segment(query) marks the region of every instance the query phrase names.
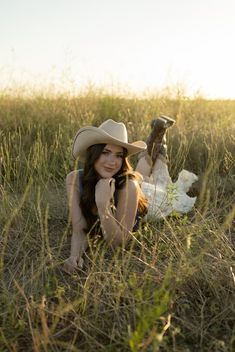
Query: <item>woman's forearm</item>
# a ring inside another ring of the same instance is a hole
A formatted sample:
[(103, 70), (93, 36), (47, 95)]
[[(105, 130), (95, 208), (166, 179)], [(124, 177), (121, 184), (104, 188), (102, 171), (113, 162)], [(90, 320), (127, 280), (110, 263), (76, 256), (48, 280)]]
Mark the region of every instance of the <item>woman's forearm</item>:
[(71, 255), (72, 257), (76, 257), (76, 259), (80, 258), (87, 248), (88, 246), (88, 242), (86, 234), (84, 232), (83, 228), (85, 228), (86, 224), (79, 208), (76, 198), (74, 196), (71, 211), (72, 228), (71, 249)]
[(69, 256), (76, 258), (76, 260), (80, 258), (86, 250), (88, 246), (88, 242), (87, 237), (81, 230), (79, 233), (75, 233), (75, 232), (72, 233), (71, 244), (71, 255)]
[(71, 249), (71, 253), (70, 257), (75, 257), (73, 258), (79, 259), (85, 251), (88, 245), (87, 237), (83, 229), (87, 227), (86, 222), (80, 208), (79, 201), (80, 197), (79, 186), (78, 172), (74, 171), (69, 174), (66, 179), (66, 186), (67, 190), (69, 207), (72, 224), (72, 230)]
[(117, 221), (112, 212), (111, 207), (112, 206), (109, 206), (105, 208), (107, 209), (98, 208), (98, 212), (101, 224), (101, 226), (104, 238), (112, 247), (115, 247), (120, 245), (123, 243), (125, 243), (128, 237), (129, 233), (129, 231), (122, 226), (120, 222)]
[(138, 185), (135, 181), (129, 180), (125, 185), (118, 193), (118, 200), (115, 212), (115, 215), (112, 211), (111, 205), (111, 201), (108, 201), (102, 194), (103, 189), (98, 191), (101, 193), (96, 194), (96, 203), (103, 233), (104, 238), (111, 246), (115, 247), (123, 244), (127, 241), (132, 230), (134, 225), (138, 206), (138, 194), (137, 189)]

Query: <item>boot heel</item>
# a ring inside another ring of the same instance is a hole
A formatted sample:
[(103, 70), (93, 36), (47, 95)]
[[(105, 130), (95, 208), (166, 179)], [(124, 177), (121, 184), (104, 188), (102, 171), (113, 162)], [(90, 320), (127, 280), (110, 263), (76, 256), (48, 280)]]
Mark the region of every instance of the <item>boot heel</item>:
[(160, 119), (161, 118), (166, 121), (166, 126), (167, 128), (172, 126), (174, 125), (176, 121), (173, 119), (165, 115), (160, 115)]

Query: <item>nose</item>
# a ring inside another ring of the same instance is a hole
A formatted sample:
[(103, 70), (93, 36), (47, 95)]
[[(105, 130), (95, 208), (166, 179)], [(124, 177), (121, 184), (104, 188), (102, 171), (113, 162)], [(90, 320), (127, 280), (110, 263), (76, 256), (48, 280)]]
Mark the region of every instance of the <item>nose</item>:
[(114, 154), (110, 153), (109, 155), (108, 162), (112, 165), (116, 163), (116, 156)]

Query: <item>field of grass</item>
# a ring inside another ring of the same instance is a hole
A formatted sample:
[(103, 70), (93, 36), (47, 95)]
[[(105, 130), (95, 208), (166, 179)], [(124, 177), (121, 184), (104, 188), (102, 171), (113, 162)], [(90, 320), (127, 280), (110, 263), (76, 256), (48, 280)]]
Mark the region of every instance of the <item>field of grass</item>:
[[(138, 99), (92, 92), (71, 98), (65, 96), (53, 97), (40, 95), (31, 97), (0, 95), (0, 328), (0, 351), (80, 351), (139, 352), (172, 351), (176, 352), (201, 351), (235, 351), (235, 265), (234, 247), (235, 133), (235, 101), (209, 101), (202, 98), (188, 99), (184, 97), (153, 96), (143, 99)], [(186, 216), (171, 216), (164, 221), (146, 222), (125, 248), (113, 253), (103, 242), (91, 243), (85, 262), (84, 270), (70, 276), (61, 271), (61, 265), (69, 253), (70, 246), (71, 226), (67, 206), (64, 182), (66, 174), (77, 166), (71, 156), (71, 144), (77, 129), (86, 124), (98, 125), (108, 117), (126, 122), (131, 140), (145, 139), (150, 131), (149, 121), (161, 113), (177, 118), (177, 123), (168, 133), (170, 175), (175, 179), (182, 167), (194, 172), (200, 177), (201, 191), (194, 210)]]

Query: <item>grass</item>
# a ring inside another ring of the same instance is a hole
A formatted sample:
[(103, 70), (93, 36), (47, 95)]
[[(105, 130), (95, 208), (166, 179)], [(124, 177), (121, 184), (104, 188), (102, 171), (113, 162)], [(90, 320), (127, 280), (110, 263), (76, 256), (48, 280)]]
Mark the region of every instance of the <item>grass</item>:
[[(235, 347), (235, 317), (234, 228), (234, 159), (235, 101), (211, 101), (200, 98), (188, 99), (182, 96), (150, 96), (142, 99), (92, 91), (76, 97), (54, 97), (39, 95), (33, 97), (0, 95), (0, 227), (1, 231), (0, 254), (0, 351), (133, 351), (183, 351), (233, 351)], [(149, 132), (149, 121), (161, 113), (177, 118), (177, 125), (169, 131), (168, 139), (169, 145), (170, 172), (174, 180), (183, 167), (199, 175), (202, 187), (194, 211), (182, 217), (175, 215), (165, 220), (146, 223), (133, 237), (126, 249), (119, 249), (114, 253), (101, 241), (92, 242), (86, 256), (85, 269), (70, 277), (61, 271), (61, 263), (69, 254), (71, 227), (67, 209), (64, 182), (66, 174), (76, 166), (71, 157), (71, 144), (76, 131), (82, 125), (98, 124), (108, 117), (124, 121), (127, 125), (131, 140), (145, 139)]]

